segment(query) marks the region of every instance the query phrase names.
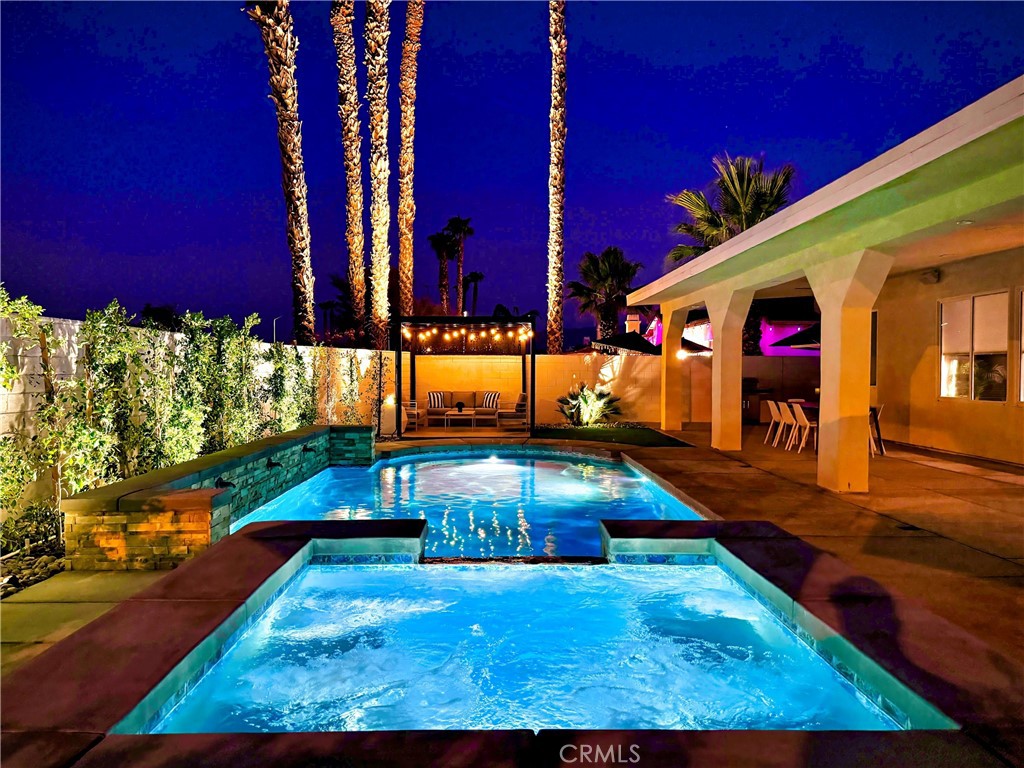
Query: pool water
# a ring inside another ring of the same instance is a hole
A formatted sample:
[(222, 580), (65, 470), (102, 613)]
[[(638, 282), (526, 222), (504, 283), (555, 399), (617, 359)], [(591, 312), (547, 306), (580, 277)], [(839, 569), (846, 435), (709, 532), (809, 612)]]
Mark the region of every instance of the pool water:
[(897, 726), (716, 566), (490, 565), (364, 566), (310, 565), (302, 570), (276, 600), (154, 729), (156, 733), (475, 729), (723, 729), (894, 730)]
[(480, 557), (601, 555), (599, 519), (701, 519), (694, 512), (627, 465), (573, 457), (507, 457), (479, 455), (399, 462), (381, 462), (375, 467), (331, 467), (240, 519), (231, 528), (232, 532), (252, 522), (275, 520), (418, 518), (428, 521), (426, 557)]

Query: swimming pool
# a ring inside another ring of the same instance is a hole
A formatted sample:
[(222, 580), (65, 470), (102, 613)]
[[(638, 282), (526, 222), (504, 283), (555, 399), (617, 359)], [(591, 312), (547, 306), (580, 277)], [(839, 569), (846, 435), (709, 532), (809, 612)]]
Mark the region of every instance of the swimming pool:
[(562, 728), (840, 730), (895, 730), (898, 726), (717, 566), (490, 565), (362, 566), (306, 565), (195, 685), (150, 730), (156, 733)]
[(394, 518), (420, 518), (428, 521), (427, 557), (600, 556), (599, 519), (700, 519), (699, 515), (627, 465), (585, 457), (554, 454), (524, 456), (491, 452), (424, 457), (379, 463), (373, 467), (330, 467), (232, 524), (231, 533), (250, 523), (271, 520), (340, 520)]

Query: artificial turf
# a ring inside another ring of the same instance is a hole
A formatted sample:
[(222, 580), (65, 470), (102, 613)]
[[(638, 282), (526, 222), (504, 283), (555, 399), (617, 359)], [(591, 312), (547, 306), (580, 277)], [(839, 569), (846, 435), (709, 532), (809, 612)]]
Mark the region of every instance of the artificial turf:
[(532, 437), (543, 439), (596, 441), (647, 447), (693, 447), (687, 443), (649, 428), (624, 428), (607, 426), (593, 427), (548, 427), (539, 427), (534, 429)]

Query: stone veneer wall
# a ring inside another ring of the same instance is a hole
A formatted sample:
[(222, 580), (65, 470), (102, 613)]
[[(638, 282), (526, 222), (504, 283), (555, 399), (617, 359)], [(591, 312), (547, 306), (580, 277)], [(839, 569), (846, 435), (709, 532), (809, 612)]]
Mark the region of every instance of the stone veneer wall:
[[(372, 427), (344, 427), (310, 426), (79, 494), (63, 501), (68, 568), (75, 570), (144, 570), (172, 568), (209, 547), (228, 532), (231, 523), (333, 464), (372, 464), (374, 457), (374, 433)], [(218, 479), (233, 486), (218, 487)]]
[(330, 433), (328, 461), (328, 465), (372, 465), (375, 459), (375, 437), (373, 428), (360, 426), (332, 426)]

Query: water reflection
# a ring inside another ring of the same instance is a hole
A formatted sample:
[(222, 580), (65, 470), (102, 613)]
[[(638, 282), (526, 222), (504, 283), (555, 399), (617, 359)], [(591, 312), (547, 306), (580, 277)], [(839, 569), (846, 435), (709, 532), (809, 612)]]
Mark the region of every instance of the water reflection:
[(597, 521), (602, 518), (655, 518), (698, 519), (693, 512), (624, 466), (585, 461), (539, 458), (478, 458), (425, 461), (381, 466), (377, 471), (353, 467), (332, 467), (237, 522), (232, 529), (259, 520), (416, 518), (428, 521), (427, 556), (462, 557), (595, 555), (601, 553)]

